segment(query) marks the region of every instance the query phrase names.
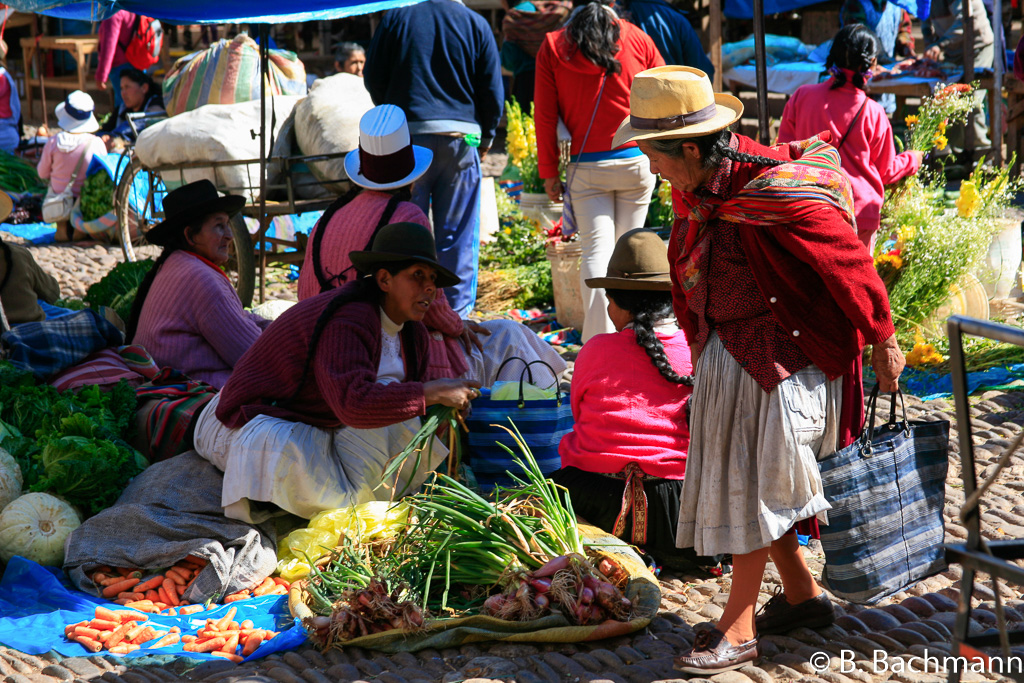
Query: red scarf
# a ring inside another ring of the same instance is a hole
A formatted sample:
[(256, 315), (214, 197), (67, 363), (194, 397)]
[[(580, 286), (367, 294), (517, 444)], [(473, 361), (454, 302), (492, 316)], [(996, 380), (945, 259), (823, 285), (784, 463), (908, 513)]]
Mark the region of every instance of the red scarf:
[(192, 251), (184, 250), (189, 254), (209, 266), (226, 279), (230, 284), (230, 279), (227, 274), (222, 268), (211, 261)]

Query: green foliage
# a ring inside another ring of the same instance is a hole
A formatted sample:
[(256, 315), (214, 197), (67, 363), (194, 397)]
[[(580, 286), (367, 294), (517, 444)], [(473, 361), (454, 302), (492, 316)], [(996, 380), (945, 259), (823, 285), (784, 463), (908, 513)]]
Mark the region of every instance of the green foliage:
[(9, 192), (24, 193), (22, 192), (41, 193), (46, 192), (46, 184), (39, 178), (34, 166), (28, 162), (5, 151), (0, 151), (0, 189)]
[(87, 177), (83, 185), (80, 197), (80, 206), (84, 221), (92, 221), (108, 213), (113, 210), (113, 196), (115, 187), (107, 172), (97, 172)]
[(3, 361), (0, 368), (0, 444), (16, 459), (22, 471), (26, 488), (32, 491), (45, 491), (62, 497), (88, 514), (94, 514), (113, 504), (130, 479), (141, 471), (140, 455), (123, 440), (130, 437), (135, 424), (136, 398), (134, 389), (123, 380), (106, 393), (96, 385), (85, 387), (77, 393), (67, 391), (62, 393), (47, 385), (36, 385), (30, 373), (20, 371)]
[(53, 304), (56, 306), (76, 311), (84, 310), (87, 306), (85, 302), (81, 299), (73, 298), (71, 299), (59, 299)]
[(501, 188), (496, 188), (496, 197), (499, 211), (500, 227), (493, 240), (481, 245), (480, 256), (480, 265), (495, 271), (505, 279), (519, 287), (519, 293), (515, 296), (514, 307), (527, 308), (548, 304), (553, 301), (553, 294), (550, 263), (546, 256), (546, 242), (543, 234), (533, 222), (523, 216), (518, 207)]
[(123, 320), (127, 321), (130, 316), (132, 306), (139, 286), (154, 263), (151, 259), (141, 261), (120, 263), (100, 280), (89, 287), (84, 300), (92, 308), (107, 306), (114, 309)]

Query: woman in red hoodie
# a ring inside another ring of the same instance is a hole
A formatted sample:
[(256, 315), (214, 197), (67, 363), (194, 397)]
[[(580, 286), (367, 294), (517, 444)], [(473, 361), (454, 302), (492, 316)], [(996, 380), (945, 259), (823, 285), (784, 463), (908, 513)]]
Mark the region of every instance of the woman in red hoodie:
[(562, 119), (572, 136), (568, 189), (582, 244), (581, 288), (585, 311), (583, 342), (596, 334), (614, 332), (614, 327), (606, 312), (607, 300), (603, 290), (586, 287), (585, 280), (602, 276), (618, 237), (635, 228), (643, 227), (655, 180), (647, 159), (632, 142), (615, 149), (611, 142), (617, 126), (629, 112), (629, 91), (635, 73), (665, 64), (648, 34), (620, 18), (601, 0), (578, 6), (562, 29), (546, 35), (537, 56), (535, 91), (535, 113), (539, 174), (545, 181), (546, 194), (554, 201), (560, 201), (563, 189), (558, 168), (558, 120)]

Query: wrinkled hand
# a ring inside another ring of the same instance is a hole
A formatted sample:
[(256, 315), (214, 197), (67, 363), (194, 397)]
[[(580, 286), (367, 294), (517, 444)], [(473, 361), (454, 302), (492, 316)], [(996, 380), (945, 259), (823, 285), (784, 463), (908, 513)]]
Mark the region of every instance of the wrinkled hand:
[(471, 353), (473, 345), (482, 352), (483, 346), (478, 335), (489, 335), (492, 333), (480, 324), (473, 321), (465, 320), (463, 322), (464, 326), (461, 338), (466, 349), (467, 353)]
[(562, 200), (563, 184), (558, 177), (544, 179), (544, 188), (547, 195), (552, 202), (561, 202)]
[(937, 45), (933, 45), (927, 49), (923, 55), (925, 59), (929, 59), (936, 62), (940, 62), (943, 56), (943, 52), (941, 48)]
[(884, 341), (873, 346), (871, 354), (871, 364), (878, 382), (880, 391), (884, 393), (891, 393), (897, 391), (899, 377), (906, 364), (905, 358), (897, 343), (895, 335)]
[(448, 379), (439, 379), (424, 383), (424, 392), (425, 402), (427, 406), (439, 404), (458, 409), (464, 411), (468, 409), (472, 400), (480, 396), (479, 389), (481, 383), (474, 381)]

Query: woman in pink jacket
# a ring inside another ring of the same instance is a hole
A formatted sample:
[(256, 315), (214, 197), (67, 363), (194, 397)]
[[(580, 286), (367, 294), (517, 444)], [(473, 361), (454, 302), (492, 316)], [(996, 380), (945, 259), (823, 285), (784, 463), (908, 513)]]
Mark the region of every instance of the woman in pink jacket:
[(896, 154), (892, 128), (882, 106), (869, 98), (864, 89), (869, 70), (875, 65), (879, 47), (878, 39), (868, 28), (860, 24), (850, 24), (841, 29), (835, 37), (826, 64), (833, 76), (825, 82), (800, 87), (786, 104), (780, 125), (779, 142), (788, 142), (810, 138), (826, 130), (831, 132), (841, 158), (841, 166), (851, 180), (858, 235), (863, 243), (873, 252), (875, 236), (880, 226), (880, 216), (885, 186), (917, 172), (922, 162), (923, 152), (912, 151)]

